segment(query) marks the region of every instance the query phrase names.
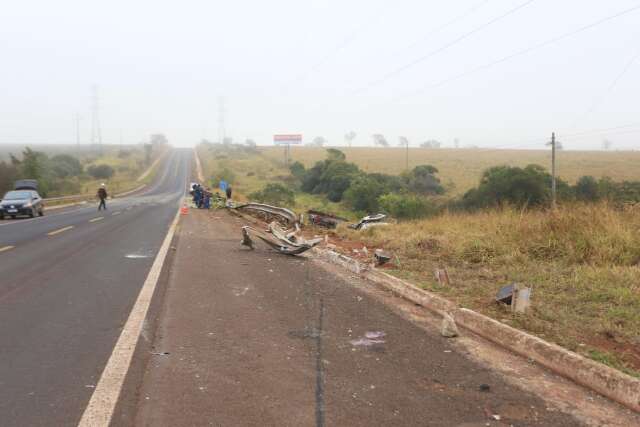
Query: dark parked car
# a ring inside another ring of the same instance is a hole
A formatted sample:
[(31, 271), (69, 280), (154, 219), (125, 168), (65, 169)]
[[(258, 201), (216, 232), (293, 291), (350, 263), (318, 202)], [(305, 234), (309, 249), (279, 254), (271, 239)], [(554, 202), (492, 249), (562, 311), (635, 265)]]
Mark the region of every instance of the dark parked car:
[(4, 219), (6, 215), (15, 218), (20, 215), (33, 217), (36, 215), (44, 216), (44, 203), (37, 191), (37, 182), (30, 180), (25, 180), (16, 182), (16, 189), (5, 194), (0, 201), (0, 219)]

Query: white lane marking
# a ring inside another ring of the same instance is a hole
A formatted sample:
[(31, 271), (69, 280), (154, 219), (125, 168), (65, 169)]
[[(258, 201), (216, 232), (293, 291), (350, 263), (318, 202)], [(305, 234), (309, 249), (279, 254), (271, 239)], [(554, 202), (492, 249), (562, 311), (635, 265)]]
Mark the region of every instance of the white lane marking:
[(3, 246), (5, 247), (0, 247), (0, 252), (4, 252), (12, 249), (16, 246)]
[(88, 221), (90, 222), (90, 223), (99, 221), (104, 219), (104, 217), (98, 217), (94, 218)]
[(115, 216), (121, 214), (121, 211), (117, 211), (115, 212), (114, 212), (110, 215)]
[(63, 232), (74, 228), (74, 226), (68, 226), (63, 228), (47, 233), (47, 235), (52, 236), (56, 235)]
[(80, 427), (108, 427), (110, 423), (128, 370), (144, 323), (169, 247), (174, 235), (180, 216), (178, 211), (170, 227), (132, 309), (104, 370), (78, 425)]

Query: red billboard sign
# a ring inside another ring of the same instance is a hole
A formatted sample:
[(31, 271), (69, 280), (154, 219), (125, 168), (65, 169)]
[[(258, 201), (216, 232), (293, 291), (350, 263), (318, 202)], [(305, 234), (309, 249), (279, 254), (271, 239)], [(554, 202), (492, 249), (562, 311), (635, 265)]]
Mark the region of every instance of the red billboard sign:
[(301, 144), (302, 142), (302, 135), (300, 134), (277, 134), (279, 135), (274, 135), (274, 143), (277, 144)]

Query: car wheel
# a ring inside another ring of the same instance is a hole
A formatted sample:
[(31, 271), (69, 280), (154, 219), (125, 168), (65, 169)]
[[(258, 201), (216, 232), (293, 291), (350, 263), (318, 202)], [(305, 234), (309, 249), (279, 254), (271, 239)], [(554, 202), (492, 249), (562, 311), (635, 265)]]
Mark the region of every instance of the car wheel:
[(4, 220), (4, 214), (1, 214), (0, 216), (0, 220)]
[(12, 220), (13, 219), (16, 219), (16, 215), (11, 215)]
[(44, 216), (44, 209), (40, 209), (39, 212), (39, 216)]
[(30, 211), (28, 216), (31, 218), (34, 218), (35, 214), (35, 211), (32, 207), (31, 211)]

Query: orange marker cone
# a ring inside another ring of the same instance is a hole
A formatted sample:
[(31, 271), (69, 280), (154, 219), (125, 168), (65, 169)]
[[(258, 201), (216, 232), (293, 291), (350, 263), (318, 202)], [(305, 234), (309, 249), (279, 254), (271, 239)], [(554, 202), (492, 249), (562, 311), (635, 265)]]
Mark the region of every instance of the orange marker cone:
[(180, 210), (181, 214), (183, 215), (187, 215), (189, 211), (189, 209), (185, 204)]

